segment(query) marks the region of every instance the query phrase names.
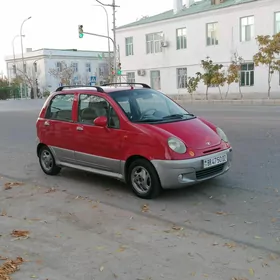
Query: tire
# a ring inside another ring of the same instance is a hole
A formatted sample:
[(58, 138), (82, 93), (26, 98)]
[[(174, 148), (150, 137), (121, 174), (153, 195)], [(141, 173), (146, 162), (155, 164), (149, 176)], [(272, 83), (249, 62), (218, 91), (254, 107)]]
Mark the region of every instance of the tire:
[[(42, 146), (39, 152), (39, 161), (41, 168), (45, 174), (50, 175), (57, 175), (60, 173), (61, 169), (61, 168), (56, 165), (54, 156), (53, 155), (51, 151), (47, 146)], [(47, 160), (46, 158), (44, 161), (44, 157), (49, 157), (49, 160), (50, 164), (48, 167)]]
[[(159, 196), (162, 190), (161, 184), (157, 173), (152, 163), (147, 160), (143, 159), (138, 159), (134, 161), (133, 161), (128, 168), (128, 172), (127, 181), (130, 186), (135, 194), (139, 197), (143, 199), (151, 199), (155, 198)], [(148, 175), (147, 183), (145, 185), (145, 177), (147, 178)], [(139, 181), (137, 185), (134, 179), (133, 181), (133, 178)], [(143, 177), (144, 173), (146, 176)], [(141, 186), (141, 182), (142, 180), (142, 184)], [(149, 190), (144, 190), (147, 189)]]

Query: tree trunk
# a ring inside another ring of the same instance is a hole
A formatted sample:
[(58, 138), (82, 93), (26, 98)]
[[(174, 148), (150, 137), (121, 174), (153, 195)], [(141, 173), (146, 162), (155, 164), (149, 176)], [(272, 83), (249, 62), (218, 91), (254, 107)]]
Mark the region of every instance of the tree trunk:
[(208, 100), (208, 85), (206, 88), (206, 100)]
[(230, 84), (228, 84), (228, 86), (227, 91), (225, 95), (225, 98), (226, 100), (229, 92)]
[(270, 99), (271, 85), (271, 80), (272, 76), (271, 71), (271, 67), (269, 64), (268, 78), (268, 99)]
[(222, 93), (219, 85), (218, 87), (219, 91), (221, 100), (223, 100)]

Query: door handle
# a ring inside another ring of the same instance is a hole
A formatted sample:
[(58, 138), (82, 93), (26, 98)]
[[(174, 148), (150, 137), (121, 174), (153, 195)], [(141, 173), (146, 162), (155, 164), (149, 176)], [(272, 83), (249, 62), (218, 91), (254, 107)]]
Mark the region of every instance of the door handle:
[(47, 121), (45, 121), (44, 124), (44, 126), (50, 126), (50, 123)]
[(79, 126), (75, 129), (78, 131), (83, 131), (83, 127)]

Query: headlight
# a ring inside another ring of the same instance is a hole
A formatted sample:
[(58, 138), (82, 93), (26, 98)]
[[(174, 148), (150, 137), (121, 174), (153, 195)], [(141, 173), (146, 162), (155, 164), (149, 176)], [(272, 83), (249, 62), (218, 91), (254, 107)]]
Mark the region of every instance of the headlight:
[(222, 129), (218, 127), (217, 126), (216, 130), (218, 134), (224, 142), (228, 143), (229, 141), (226, 135)]
[(168, 145), (170, 148), (171, 149), (177, 153), (183, 154), (184, 153), (187, 151), (187, 148), (183, 142), (177, 138), (173, 137), (172, 137), (168, 139)]

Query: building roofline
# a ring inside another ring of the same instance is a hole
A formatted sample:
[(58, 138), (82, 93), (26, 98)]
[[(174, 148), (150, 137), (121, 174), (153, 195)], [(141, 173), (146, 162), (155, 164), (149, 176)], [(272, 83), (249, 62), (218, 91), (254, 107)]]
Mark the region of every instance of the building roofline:
[(146, 25), (163, 21), (168, 20), (176, 19), (193, 15), (197, 14), (210, 12), (228, 8), (244, 4), (260, 1), (261, 0), (227, 0), (224, 2), (217, 5), (211, 5), (210, 0), (202, 0), (201, 2), (197, 2), (188, 8), (184, 8), (176, 14), (173, 13), (173, 9), (148, 17), (139, 20), (131, 23), (126, 24), (116, 28), (117, 31), (119, 31), (130, 28)]

